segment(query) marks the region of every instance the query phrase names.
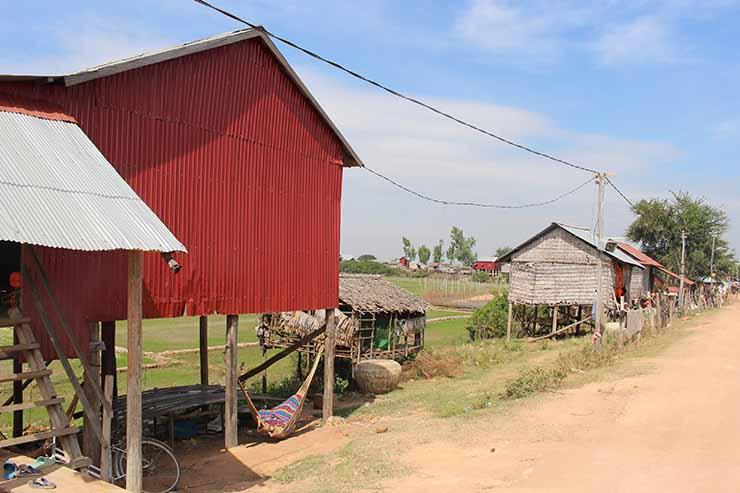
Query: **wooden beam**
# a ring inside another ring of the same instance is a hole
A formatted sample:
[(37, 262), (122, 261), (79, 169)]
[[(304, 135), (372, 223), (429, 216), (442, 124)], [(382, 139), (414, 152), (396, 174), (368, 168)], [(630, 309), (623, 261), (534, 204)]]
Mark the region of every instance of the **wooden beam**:
[(51, 405), (64, 403), (64, 398), (59, 397), (52, 399), (35, 401), (23, 402), (17, 404), (13, 404), (0, 407), (0, 413), (34, 408), (41, 407), (45, 407)]
[(320, 328), (313, 332), (306, 335), (296, 342), (278, 353), (272, 356), (259, 365), (247, 371), (239, 377), (239, 381), (243, 382), (256, 375), (285, 357), (289, 355), (320, 335), (324, 333), (326, 329), (326, 325), (322, 325)]
[(22, 436), (10, 439), (0, 441), (0, 448), (6, 448), (21, 444), (44, 440), (51, 438), (72, 435), (77, 433), (78, 429), (74, 427), (70, 427), (62, 429), (46, 431)]
[(549, 334), (535, 338), (528, 339), (528, 342), (535, 342), (552, 337), (553, 336), (559, 334), (588, 321), (593, 318), (590, 316), (582, 320), (577, 321), (569, 325)]
[(201, 385), (209, 385), (208, 358), (208, 316), (199, 316), (199, 345), (200, 367), (200, 381)]
[(553, 306), (552, 324), (551, 335), (550, 333), (551, 336), (555, 334), (557, 330), (558, 317), (559, 307), (557, 306)]
[(513, 311), (513, 304), (510, 302), (508, 305), (508, 309), (507, 330), (507, 341), (511, 340), (512, 321)]
[(101, 324), (101, 338), (105, 346), (101, 359), (101, 381), (105, 383), (105, 376), (112, 375), (114, 379), (113, 388), (113, 398), (117, 397), (117, 380), (115, 347), (116, 335), (116, 321), (103, 321)]
[(45, 370), (33, 371), (17, 373), (10, 374), (4, 375), (0, 375), (0, 383), (12, 382), (17, 381), (21, 381), (27, 379), (34, 379), (45, 376), (50, 376), (52, 373), (52, 371), (47, 369)]
[(16, 344), (8, 346), (0, 346), (0, 360), (5, 360), (13, 358), (19, 353), (28, 350), (35, 349), (39, 349), (40, 345), (37, 343), (33, 343), (31, 344)]
[(23, 280), (29, 287), (40, 318), (43, 326), (69, 380), (83, 407), (84, 414), (90, 418), (90, 424), (98, 440), (102, 440), (102, 435), (99, 424), (94, 420), (95, 412), (87, 398), (85, 392), (80, 383), (70, 363), (51, 323), (41, 301), (38, 290), (31, 278)]
[[(3, 406), (7, 406), (15, 402), (15, 397), (16, 396), (12, 395), (4, 401)], [(32, 382), (33, 384), (34, 379), (28, 379), (24, 381), (23, 381), (21, 386), (24, 391), (26, 387), (28, 387)], [(44, 363), (44, 367), (48, 367), (51, 363), (51, 361), (45, 361)], [(19, 402), (22, 402), (22, 398), (21, 401)]]
[[(95, 421), (100, 424), (101, 414), (101, 406), (105, 405), (105, 400), (99, 400), (97, 389), (102, 389), (100, 382), (100, 353), (99, 349), (100, 335), (100, 325), (97, 321), (88, 323), (89, 343), (88, 359), (91, 372), (84, 372), (84, 388), (88, 398), (95, 412)], [(102, 440), (98, 440), (92, 432), (92, 428), (89, 422), (91, 418), (86, 414), (84, 418), (83, 435), (83, 451), (84, 455), (91, 459), (95, 465), (99, 465), (98, 459), (100, 456), (101, 444)]]
[(126, 490), (135, 493), (142, 493), (142, 401), (141, 370), (142, 348), (142, 300), (143, 282), (142, 269), (143, 253), (139, 251), (130, 251), (129, 255), (128, 270), (128, 327), (127, 336), (128, 360), (127, 383), (126, 442), (127, 460), (126, 471)]
[(323, 420), (325, 424), (329, 418), (333, 416), (334, 404), (334, 381), (335, 377), (334, 364), (336, 336), (335, 311), (331, 308), (326, 310), (325, 322), (326, 330), (324, 353), (324, 384), (323, 407)]
[(237, 367), (238, 315), (227, 315), (226, 324), (226, 340), (224, 356), (226, 369), (225, 382), (224, 427), (225, 448), (228, 449), (238, 446), (237, 400), (238, 371)]
[[(83, 350), (77, 338), (67, 322), (65, 315), (57, 298), (51, 288), (43, 268), (36, 255), (34, 248), (28, 248), (29, 256), (33, 263), (41, 285), (51, 303), (61, 327), (65, 335), (72, 346), (77, 357), (80, 361), (83, 367), (85, 374), (90, 374), (94, 370), (88, 361), (87, 356)], [(96, 402), (104, 402), (104, 395), (101, 387), (98, 385), (92, 388), (92, 392), (96, 393)]]

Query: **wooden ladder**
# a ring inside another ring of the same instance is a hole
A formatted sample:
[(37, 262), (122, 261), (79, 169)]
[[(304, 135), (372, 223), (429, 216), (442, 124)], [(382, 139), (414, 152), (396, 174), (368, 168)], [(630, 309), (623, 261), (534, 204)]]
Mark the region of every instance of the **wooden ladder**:
[(37, 383), (42, 399), (33, 402), (15, 403), (5, 406), (0, 406), (0, 412), (10, 412), (26, 409), (45, 407), (50, 417), (51, 425), (51, 430), (8, 439), (0, 440), (0, 449), (26, 443), (53, 438), (58, 438), (61, 445), (70, 460), (70, 466), (75, 469), (85, 467), (90, 463), (89, 459), (83, 456), (76, 435), (79, 430), (70, 424), (69, 420), (62, 406), (64, 399), (58, 396), (55, 390), (50, 377), (52, 372), (46, 365), (40, 350), (40, 346), (36, 340), (29, 324), (30, 320), (26, 318), (17, 318), (12, 321), (19, 344), (8, 346), (0, 346), (0, 359), (11, 359), (15, 354), (22, 353), (31, 371), (6, 375), (0, 375), (0, 382), (23, 381), (33, 379)]

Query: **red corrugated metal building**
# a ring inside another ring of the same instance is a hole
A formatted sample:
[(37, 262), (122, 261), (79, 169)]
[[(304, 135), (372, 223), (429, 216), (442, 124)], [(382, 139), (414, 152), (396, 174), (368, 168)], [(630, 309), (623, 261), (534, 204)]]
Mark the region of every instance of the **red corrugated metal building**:
[[(145, 255), (144, 316), (148, 318), (225, 313), (250, 313), (328, 308), (337, 306), (341, 192), (343, 167), (361, 165), (358, 157), (268, 38), (261, 30), (244, 30), (109, 64), (64, 77), (0, 76), (0, 92), (55, 103), (71, 115), (122, 176), (185, 245), (190, 253), (178, 257), (183, 269), (174, 276), (156, 255)], [(86, 321), (126, 319), (126, 255), (106, 252), (97, 254), (38, 248), (44, 267), (82, 342), (87, 343)]]

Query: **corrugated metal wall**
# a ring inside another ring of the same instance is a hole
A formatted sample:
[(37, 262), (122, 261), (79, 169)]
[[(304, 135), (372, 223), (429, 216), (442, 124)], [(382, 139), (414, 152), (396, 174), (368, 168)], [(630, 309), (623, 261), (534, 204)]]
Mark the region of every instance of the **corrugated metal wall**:
[[(189, 250), (189, 255), (177, 255), (184, 268), (175, 277), (156, 254), (145, 255), (145, 316), (149, 318), (192, 314), (265, 312), (332, 307), (337, 305), (340, 213), (342, 174), (342, 147), (335, 135), (284, 73), (261, 41), (257, 38), (70, 87), (0, 85), (0, 91), (23, 94), (61, 104), (76, 120), (105, 156)], [(49, 249), (38, 249), (54, 288), (75, 324), (81, 341), (88, 342), (83, 320), (125, 319), (126, 315), (126, 256), (117, 253), (91, 254)]]

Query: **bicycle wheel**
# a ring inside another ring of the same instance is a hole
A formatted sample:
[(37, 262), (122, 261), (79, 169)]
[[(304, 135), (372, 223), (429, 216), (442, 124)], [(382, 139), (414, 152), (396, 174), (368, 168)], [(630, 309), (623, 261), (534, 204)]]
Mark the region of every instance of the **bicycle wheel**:
[[(180, 468), (178, 462), (169, 446), (164, 443), (152, 438), (144, 438), (142, 441), (142, 488), (145, 493), (166, 493), (175, 490), (178, 485), (180, 477)], [(121, 453), (118, 457), (117, 470), (124, 474), (126, 473), (126, 453)]]

